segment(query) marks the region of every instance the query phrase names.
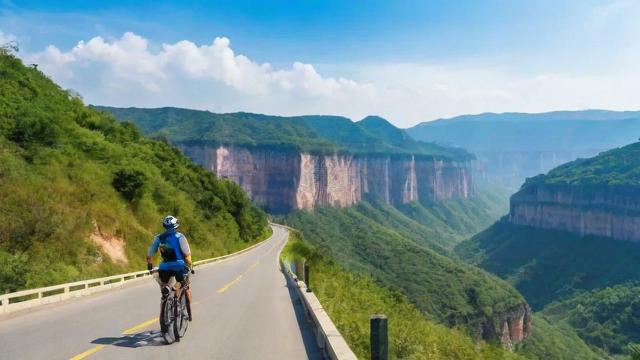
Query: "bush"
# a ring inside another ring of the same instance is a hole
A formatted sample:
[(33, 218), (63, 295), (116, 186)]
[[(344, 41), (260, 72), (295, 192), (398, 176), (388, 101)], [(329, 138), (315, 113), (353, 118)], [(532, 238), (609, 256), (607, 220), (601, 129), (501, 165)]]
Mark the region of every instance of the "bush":
[(145, 174), (140, 171), (131, 169), (122, 169), (115, 172), (112, 184), (115, 189), (126, 199), (130, 202), (138, 201), (143, 196), (146, 179), (147, 181)]

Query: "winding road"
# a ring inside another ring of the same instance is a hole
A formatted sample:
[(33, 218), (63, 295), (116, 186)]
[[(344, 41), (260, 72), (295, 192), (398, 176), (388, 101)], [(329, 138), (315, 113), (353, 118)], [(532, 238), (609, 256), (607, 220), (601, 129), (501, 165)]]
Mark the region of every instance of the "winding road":
[(122, 288), (6, 316), (0, 317), (0, 359), (226, 359), (256, 359), (300, 360), (321, 358), (313, 333), (305, 318), (299, 301), (278, 266), (278, 256), (288, 237), (286, 229), (274, 225), (272, 237), (248, 252), (228, 259), (198, 267), (192, 281), (194, 319), (181, 342), (164, 346), (157, 319), (160, 297), (158, 285), (150, 278), (126, 285)]

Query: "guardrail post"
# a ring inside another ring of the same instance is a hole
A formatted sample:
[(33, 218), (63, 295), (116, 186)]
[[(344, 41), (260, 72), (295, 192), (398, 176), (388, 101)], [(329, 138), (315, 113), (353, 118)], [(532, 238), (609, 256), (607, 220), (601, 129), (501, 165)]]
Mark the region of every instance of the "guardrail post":
[(371, 356), (371, 360), (388, 360), (388, 342), (387, 319), (386, 315), (379, 314), (371, 315), (370, 322), (370, 334)]
[(309, 265), (308, 265), (305, 260), (304, 265), (304, 272), (303, 270), (304, 276), (304, 281), (306, 285), (306, 292), (312, 292), (310, 285), (309, 278)]
[(297, 277), (299, 280), (303, 280), (304, 278), (304, 264), (303, 260), (299, 259), (298, 258), (295, 262), (295, 273)]

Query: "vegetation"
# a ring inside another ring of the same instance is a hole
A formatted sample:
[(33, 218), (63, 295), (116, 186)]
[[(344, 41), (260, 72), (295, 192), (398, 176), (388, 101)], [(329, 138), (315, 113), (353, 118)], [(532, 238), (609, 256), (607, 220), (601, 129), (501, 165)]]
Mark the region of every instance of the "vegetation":
[(369, 277), (355, 274), (346, 270), (323, 255), (317, 249), (302, 241), (296, 232), (291, 232), (289, 241), (282, 254), (285, 264), (296, 258), (305, 258), (311, 266), (310, 274), (313, 284), (313, 290), (327, 312), (358, 358), (369, 359), (369, 317), (377, 312), (387, 314), (389, 321), (389, 354), (392, 359), (519, 359), (518, 355), (502, 350), (499, 345), (482, 342), (476, 342), (461, 329), (450, 329), (424, 317), (418, 309), (402, 294), (379, 285)]
[(510, 310), (524, 302), (523, 298), (512, 288), (502, 281), (478, 269), (451, 258), (445, 244), (438, 243), (438, 234), (433, 232), (421, 233), (422, 225), (408, 218), (397, 210), (384, 204), (363, 202), (353, 207), (342, 209), (322, 208), (312, 212), (300, 211), (290, 215), (284, 220), (290, 225), (301, 230), (305, 238), (326, 256), (347, 269), (359, 274), (369, 274), (379, 283), (404, 294), (422, 311), (430, 318), (452, 326), (466, 326), (470, 329), (479, 329), (484, 324), (490, 324), (495, 315)]
[(557, 323), (564, 323), (572, 326), (584, 341), (614, 354), (620, 354), (625, 353), (629, 344), (640, 341), (640, 286), (618, 285), (611, 287), (579, 293), (563, 301), (551, 303), (544, 308), (543, 313), (547, 318)]
[(489, 343), (472, 338), (464, 328), (456, 327), (452, 329), (438, 324), (415, 307), (412, 302), (402, 293), (385, 286), (369, 276), (353, 273), (335, 262), (322, 251), (308, 242), (297, 232), (290, 232), (290, 239), (281, 256), (287, 265), (294, 259), (306, 259), (311, 268), (310, 274), (314, 292), (343, 336), (359, 358), (369, 359), (369, 318), (372, 314), (381, 313), (387, 315), (389, 322), (390, 359), (518, 359), (524, 357), (531, 359), (603, 359), (604, 357), (592, 352), (570, 327), (550, 325), (543, 317), (534, 316), (533, 331), (529, 338), (516, 347), (516, 354), (504, 351), (496, 342)]
[(540, 184), (592, 185), (627, 185), (636, 186), (640, 185), (640, 141), (620, 148), (607, 151), (597, 156), (587, 159), (580, 159), (560, 166), (552, 170), (546, 175), (541, 175), (528, 180), (524, 186)]
[(572, 233), (521, 226), (500, 222), (458, 246), (455, 251), (463, 258), (505, 279), (521, 292), (534, 309), (540, 309), (553, 301), (571, 296), (577, 291), (596, 289), (640, 280), (640, 268), (637, 260), (640, 256), (640, 244), (592, 236), (581, 237)]
[(119, 119), (136, 123), (144, 133), (156, 137), (164, 137), (175, 143), (196, 144), (229, 145), (289, 148), (307, 152), (341, 152), (359, 154), (365, 153), (410, 154), (448, 159), (467, 160), (473, 157), (464, 150), (414, 140), (407, 135), (405, 131), (397, 128), (384, 119), (371, 117), (358, 122), (353, 122), (347, 118), (335, 116), (310, 116), (284, 117), (245, 113), (218, 114), (202, 111), (172, 108), (143, 109), (131, 108), (94, 107), (111, 113)]
[[(142, 256), (154, 233), (160, 231), (160, 218), (169, 213), (177, 215), (182, 221), (182, 230), (190, 240), (195, 259), (233, 251), (256, 241), (268, 231), (265, 214), (252, 205), (239, 186), (217, 178), (185, 157), (176, 149), (166, 143), (142, 137), (136, 127), (129, 123), (119, 123), (111, 116), (85, 107), (80, 99), (61, 89), (35, 68), (27, 68), (18, 59), (4, 52), (0, 58), (0, 190), (0, 292), (12, 291), (126, 271), (142, 269), (144, 260)], [(124, 252), (128, 261), (114, 261), (95, 241), (89, 241), (91, 234), (106, 241), (112, 237), (125, 240)]]
[(608, 359), (609, 357), (600, 351), (590, 348), (576, 333), (571, 327), (561, 323), (557, 324), (549, 321), (543, 316), (539, 315), (534, 315), (532, 325), (531, 335), (521, 344), (517, 346), (516, 351), (529, 359), (537, 359), (541, 360), (554, 359), (568, 359), (585, 360)]

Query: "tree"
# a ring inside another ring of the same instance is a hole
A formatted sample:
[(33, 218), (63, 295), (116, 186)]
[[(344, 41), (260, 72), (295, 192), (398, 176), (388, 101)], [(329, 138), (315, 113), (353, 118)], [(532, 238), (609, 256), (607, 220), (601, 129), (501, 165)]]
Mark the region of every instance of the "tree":
[(630, 356), (631, 360), (640, 360), (640, 344), (636, 343), (632, 343), (627, 346), (627, 349)]
[(112, 184), (115, 189), (126, 199), (130, 202), (138, 201), (142, 196), (144, 192), (144, 187), (147, 180), (145, 174), (140, 171), (132, 169), (121, 169), (115, 172)]

